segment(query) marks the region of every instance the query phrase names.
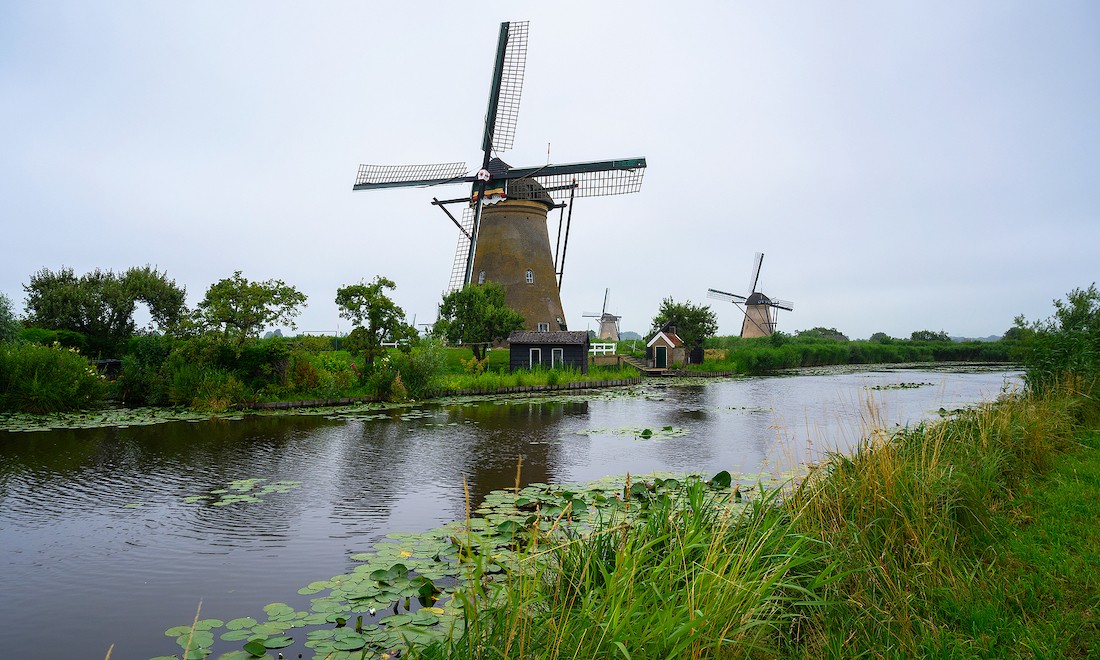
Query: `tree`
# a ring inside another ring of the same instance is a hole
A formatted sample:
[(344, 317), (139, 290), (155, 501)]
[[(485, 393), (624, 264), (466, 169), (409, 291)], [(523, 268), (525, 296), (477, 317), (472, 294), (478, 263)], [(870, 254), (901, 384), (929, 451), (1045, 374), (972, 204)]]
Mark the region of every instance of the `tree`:
[(386, 341), (410, 343), (417, 335), (415, 328), (405, 322), (405, 312), (385, 294), (385, 290), (395, 290), (395, 282), (378, 275), (371, 284), (360, 283), (343, 287), (337, 290), (335, 301), (340, 309), (340, 316), (353, 322), (356, 327), (353, 333), (358, 335), (357, 339), (367, 367), (373, 365), (375, 357), (382, 352), (382, 343)]
[(950, 342), (951, 340), (950, 336), (944, 331), (935, 332), (928, 330), (922, 330), (918, 331), (914, 331), (911, 335), (911, 341), (923, 341)]
[(300, 313), (300, 307), (305, 306), (306, 296), (293, 287), (273, 278), (262, 282), (251, 282), (241, 276), (241, 271), (235, 271), (232, 277), (223, 279), (211, 286), (198, 306), (198, 319), (208, 327), (222, 332), (225, 337), (235, 336), (240, 346), (247, 338), (258, 336), (259, 332), (269, 324), (286, 323), (292, 328), (296, 327), (293, 321)]
[(19, 337), (20, 324), (14, 315), (11, 305), (11, 301), (4, 294), (0, 293), (0, 342), (12, 342)]
[(873, 342), (882, 343), (888, 343), (892, 342), (892, 338), (887, 334), (883, 332), (875, 332), (870, 336), (869, 341)]
[(803, 338), (819, 338), (836, 340), (841, 341), (849, 341), (848, 337), (838, 330), (834, 328), (815, 327), (811, 329), (796, 332), (796, 336)]
[(483, 360), (485, 355), (485, 344), (500, 341), (507, 338), (511, 332), (524, 328), (525, 319), (521, 314), (506, 305), (503, 288), (497, 283), (490, 281), (483, 285), (469, 284), (464, 289), (445, 294), (439, 308), (438, 318), (433, 327), (433, 335), (444, 338), (451, 344), (468, 344), (477, 360)]
[(121, 275), (109, 270), (97, 269), (78, 278), (71, 268), (63, 267), (56, 272), (44, 268), (34, 274), (24, 289), (26, 294), (27, 324), (53, 330), (67, 330), (85, 335), (90, 353), (117, 355), (135, 331), (134, 314), (136, 302), (146, 302), (153, 320), (163, 332), (178, 323), (184, 312), (185, 290), (153, 267), (131, 268)]
[(701, 348), (705, 340), (717, 333), (718, 325), (714, 312), (707, 306), (703, 305), (695, 306), (689, 300), (685, 303), (676, 303), (669, 297), (663, 300), (657, 314), (653, 319), (650, 334), (654, 334), (667, 324), (675, 325), (676, 333), (684, 342), (689, 349)]

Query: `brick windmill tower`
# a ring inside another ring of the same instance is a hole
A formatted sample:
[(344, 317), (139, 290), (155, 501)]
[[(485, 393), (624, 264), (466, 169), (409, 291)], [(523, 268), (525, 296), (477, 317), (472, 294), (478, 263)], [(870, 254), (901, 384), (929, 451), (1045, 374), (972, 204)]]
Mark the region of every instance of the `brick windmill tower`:
[[(360, 165), (353, 191), (395, 187), (422, 187), (456, 183), (472, 183), (471, 196), (444, 200), (433, 198), (432, 204), (440, 207), (461, 231), (448, 290), (495, 280), (504, 287), (506, 303), (524, 316), (529, 330), (565, 330), (567, 324), (559, 296), (574, 200), (579, 197), (598, 196), (638, 192), (647, 163), (642, 157), (566, 164), (549, 164), (531, 167), (512, 167), (499, 158), (500, 153), (512, 147), (520, 102), (526, 58), (528, 22), (504, 22), (500, 29), (482, 143), (481, 167), (473, 176), (464, 162), (400, 166)], [(548, 217), (552, 210), (559, 210), (556, 244), (551, 248)], [(447, 207), (457, 204), (463, 207), (460, 220)]]

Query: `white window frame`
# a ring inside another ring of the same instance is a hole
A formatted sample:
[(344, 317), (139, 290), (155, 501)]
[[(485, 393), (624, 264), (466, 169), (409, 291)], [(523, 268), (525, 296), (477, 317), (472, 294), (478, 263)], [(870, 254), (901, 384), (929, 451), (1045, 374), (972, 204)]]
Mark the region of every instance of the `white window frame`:
[(564, 363), (564, 349), (561, 347), (551, 347), (551, 368), (562, 366)]
[(534, 347), (529, 349), (529, 368), (533, 369), (537, 366), (542, 366), (541, 348)]
[(534, 284), (534, 274), (532, 269), (526, 269), (526, 284)]
[(550, 332), (550, 324), (545, 322), (538, 322), (536, 328), (537, 326), (537, 332)]

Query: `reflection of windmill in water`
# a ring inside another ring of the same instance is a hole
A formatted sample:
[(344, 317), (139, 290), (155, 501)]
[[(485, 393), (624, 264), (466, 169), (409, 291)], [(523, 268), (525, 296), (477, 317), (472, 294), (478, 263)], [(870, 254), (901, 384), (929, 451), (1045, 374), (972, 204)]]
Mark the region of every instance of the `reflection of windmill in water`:
[(742, 310), (745, 316), (740, 336), (746, 338), (768, 336), (774, 333), (776, 326), (776, 310), (781, 309), (789, 311), (793, 310), (793, 302), (770, 298), (757, 290), (763, 258), (763, 253), (756, 253), (750, 281), (749, 293), (748, 297), (708, 288), (708, 297), (733, 303), (739, 306), (743, 304)]
[(600, 318), (600, 325), (597, 337), (603, 339), (615, 342), (619, 342), (619, 323), (621, 316), (614, 315), (608, 312), (609, 292), (609, 288), (606, 288), (602, 311), (598, 314), (590, 312), (583, 313), (582, 317), (595, 318)]
[[(473, 184), (471, 197), (432, 201), (444, 211), (461, 232), (448, 290), (456, 290), (472, 282), (496, 281), (504, 287), (507, 305), (523, 314), (530, 330), (566, 330), (566, 322), (559, 296), (574, 197), (622, 194), (640, 190), (646, 159), (640, 158), (514, 168), (495, 155), (512, 147), (522, 87), (527, 47), (527, 22), (501, 23), (482, 144), (482, 158), (479, 172), (471, 177), (465, 163), (399, 166), (360, 165), (353, 191), (392, 187), (414, 187), (463, 182)], [(551, 251), (546, 215), (552, 209), (560, 209), (556, 249)], [(446, 207), (454, 203), (465, 206), (460, 221)]]

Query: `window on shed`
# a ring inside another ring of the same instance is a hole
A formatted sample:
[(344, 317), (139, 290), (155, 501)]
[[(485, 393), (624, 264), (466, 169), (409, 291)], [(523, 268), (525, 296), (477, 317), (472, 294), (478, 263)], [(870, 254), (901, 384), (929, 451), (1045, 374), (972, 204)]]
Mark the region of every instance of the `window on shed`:
[(533, 270), (527, 268), (526, 273), (526, 284), (534, 284), (534, 275)]
[(541, 322), (537, 324), (537, 332), (549, 332), (550, 328), (549, 323)]
[(542, 362), (541, 353), (541, 348), (531, 348), (529, 352), (529, 367), (533, 368), (537, 366), (541, 366)]
[(564, 362), (564, 349), (560, 347), (555, 347), (551, 349), (551, 368), (562, 366)]

